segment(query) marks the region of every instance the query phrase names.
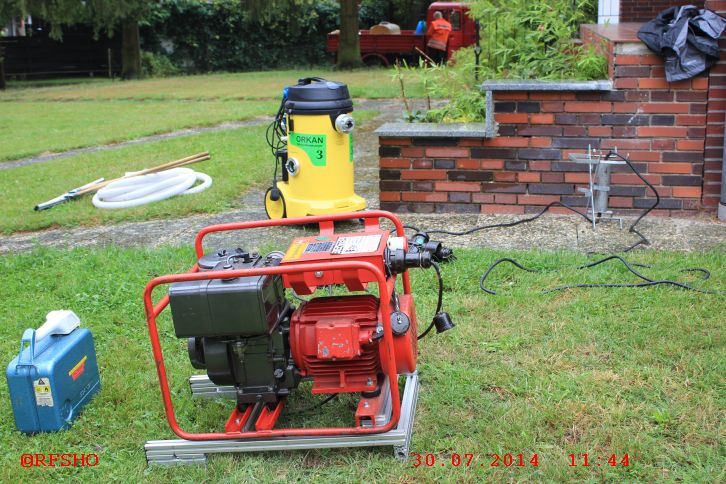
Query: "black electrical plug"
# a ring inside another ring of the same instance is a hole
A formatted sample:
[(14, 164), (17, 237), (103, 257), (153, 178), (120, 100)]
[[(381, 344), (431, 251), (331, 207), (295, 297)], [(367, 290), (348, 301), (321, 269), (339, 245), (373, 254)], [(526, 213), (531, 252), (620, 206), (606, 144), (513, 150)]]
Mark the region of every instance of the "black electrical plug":
[(435, 315), (433, 319), (433, 323), (436, 329), (437, 333), (442, 333), (451, 329), (455, 327), (450, 315), (446, 312), (440, 312)]

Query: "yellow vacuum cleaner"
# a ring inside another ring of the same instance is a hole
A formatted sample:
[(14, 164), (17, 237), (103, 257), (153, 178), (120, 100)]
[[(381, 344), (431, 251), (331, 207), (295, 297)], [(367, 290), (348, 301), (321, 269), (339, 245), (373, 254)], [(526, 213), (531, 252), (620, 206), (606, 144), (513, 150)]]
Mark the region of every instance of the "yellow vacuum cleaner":
[[(274, 120), (268, 128), (266, 136), (276, 160), (273, 184), (265, 193), (265, 210), (270, 219), (328, 214), (361, 210), (366, 207), (366, 201), (354, 192), (354, 168), (352, 136), (354, 126), (352, 102), (346, 85), (316, 77), (300, 79), (297, 85), (286, 87), (283, 92), (283, 99)], [(278, 169), (282, 172), (278, 181)]]

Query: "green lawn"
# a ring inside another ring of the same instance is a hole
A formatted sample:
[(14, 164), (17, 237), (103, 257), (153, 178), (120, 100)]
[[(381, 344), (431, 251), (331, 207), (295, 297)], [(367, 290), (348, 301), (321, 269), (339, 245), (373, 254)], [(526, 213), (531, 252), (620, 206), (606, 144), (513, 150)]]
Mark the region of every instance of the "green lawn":
[[(125, 82), (106, 80), (63, 85), (53, 85), (45, 87), (26, 87), (25, 83), (9, 84), (9, 90), (0, 93), (0, 101), (48, 101), (142, 99), (159, 100), (175, 99), (190, 100), (230, 100), (263, 99), (279, 100), (283, 87), (295, 84), (299, 78), (316, 76), (347, 83), (353, 98), (393, 98), (398, 96), (399, 88), (394, 79), (394, 69), (365, 69), (350, 71), (334, 71), (327, 67), (318, 68), (237, 73), (220, 73), (204, 75), (157, 78)], [(414, 83), (410, 86), (411, 92), (409, 96), (423, 95), (422, 85)]]
[[(23, 82), (0, 93), (0, 108), (4, 114), (0, 117), (0, 161), (16, 159), (37, 154), (108, 143), (184, 128), (217, 124), (226, 121), (250, 119), (262, 115), (272, 116), (277, 109), (283, 86), (297, 83), (297, 78), (316, 75), (346, 82), (354, 99), (369, 98), (394, 98), (398, 91), (390, 70), (377, 69), (342, 72), (332, 72), (328, 68), (308, 71), (296, 70), (231, 74), (216, 74), (121, 82), (107, 80), (35, 87), (27, 87)], [(412, 85), (410, 97), (416, 93), (416, 87)]]
[[(47, 310), (73, 308), (94, 334), (102, 376), (102, 390), (68, 432), (29, 436), (15, 432), (5, 382), (0, 397), (0, 482), (71, 478), (87, 481), (194, 481), (198, 482), (289, 481), (449, 481), (584, 482), (724, 482), (725, 358), (723, 335), (725, 298), (664, 287), (641, 289), (589, 289), (541, 295), (538, 290), (564, 283), (630, 279), (624, 269), (601, 265), (586, 273), (570, 269), (556, 274), (527, 274), (504, 266), (490, 277), (489, 286), (501, 291), (501, 296), (487, 296), (478, 289), (478, 276), (496, 258), (507, 254), (532, 267), (549, 268), (582, 264), (586, 256), (568, 253), (505, 253), (482, 250), (458, 251), (459, 260), (442, 268), (447, 286), (445, 302), (457, 325), (452, 331), (424, 339), (420, 347), (421, 390), (411, 452), (436, 456), (436, 466), (413, 468), (414, 459), (396, 463), (389, 448), (245, 454), (240, 456), (213, 456), (206, 467), (147, 468), (142, 448), (147, 439), (174, 438), (166, 426), (141, 303), (142, 288), (153, 275), (184, 270), (191, 264), (191, 249), (136, 250), (111, 248), (102, 250), (39, 251), (0, 258), (4, 301), (0, 308), (0, 360), (7, 362), (15, 355), (23, 329), (41, 324)], [(220, 429), (233, 404), (228, 401), (191, 400), (185, 380), (192, 370), (186, 358), (186, 342), (176, 339), (167, 316), (160, 321), (164, 350), (181, 425), (196, 431)], [(628, 258), (657, 266), (647, 274), (684, 279), (680, 267), (707, 266), (714, 276), (705, 286), (723, 290), (726, 286), (726, 250), (694, 254), (645, 252)], [(23, 469), (19, 464), (21, 453), (98, 453), (100, 464), (94, 468)], [(420, 324), (428, 323), (435, 301), (433, 272), (412, 271)], [(294, 424), (339, 421), (347, 424), (354, 401), (350, 396), (327, 406), (305, 421), (285, 419)], [(594, 456), (629, 455), (630, 466), (568, 467), (570, 453)], [(490, 453), (539, 454), (539, 467), (489, 467)], [(475, 454), (474, 467), (451, 467), (451, 454)], [(292, 397), (290, 406), (304, 405), (314, 400), (303, 390)]]
[[(212, 213), (239, 207), (241, 194), (253, 184), (271, 182), (274, 169), (274, 159), (265, 140), (265, 126), (255, 126), (158, 141), (95, 153), (88, 153), (27, 166), (0, 171), (0, 191), (3, 195), (4, 203), (0, 204), (0, 233), (35, 230), (57, 226), (95, 225), (112, 222), (181, 216), (196, 213)], [(189, 167), (212, 176), (214, 185), (205, 191), (191, 196), (180, 196), (145, 206), (115, 210), (102, 210), (94, 207), (89, 196), (39, 212), (32, 211), (35, 205), (102, 176), (109, 179), (121, 176), (126, 172), (136, 171), (203, 151), (209, 151), (213, 159)], [(377, 110), (354, 111), (355, 119), (361, 126), (377, 115)]]
[(74, 148), (106, 144), (189, 127), (213, 125), (232, 120), (242, 120), (274, 114), (278, 104), (270, 101), (237, 101), (233, 102), (215, 101), (126, 101), (110, 100), (112, 101), (40, 102), (22, 102), (0, 103), (0, 107), (9, 109), (0, 119), (0, 129), (3, 133), (3, 142), (0, 146), (0, 159), (10, 160), (45, 152), (57, 152)]

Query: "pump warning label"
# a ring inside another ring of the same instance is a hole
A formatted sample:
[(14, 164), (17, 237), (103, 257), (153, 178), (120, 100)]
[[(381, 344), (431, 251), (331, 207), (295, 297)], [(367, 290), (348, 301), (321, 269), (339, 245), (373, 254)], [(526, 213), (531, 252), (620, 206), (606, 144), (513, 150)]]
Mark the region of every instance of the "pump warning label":
[(326, 135), (318, 134), (312, 134), (292, 133), (289, 139), (290, 145), (302, 149), (308, 156), (311, 162), (315, 166), (326, 166)]
[(381, 234), (377, 234), (375, 235), (344, 237), (339, 237), (336, 242), (331, 252), (333, 254), (350, 254), (374, 252), (377, 250), (381, 240)]
[(34, 380), (33, 384), (36, 402), (37, 406), (47, 406), (51, 407), (54, 406), (54, 403), (48, 378), (41, 378), (37, 380)]

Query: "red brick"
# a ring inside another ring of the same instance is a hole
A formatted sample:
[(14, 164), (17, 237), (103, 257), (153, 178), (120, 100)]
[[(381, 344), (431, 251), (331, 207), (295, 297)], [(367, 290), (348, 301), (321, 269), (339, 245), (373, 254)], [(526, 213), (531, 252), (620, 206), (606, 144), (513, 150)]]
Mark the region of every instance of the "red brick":
[(663, 78), (639, 78), (638, 81), (638, 87), (642, 89), (669, 89), (669, 83)]
[(472, 196), (472, 202), (475, 203), (493, 203), (494, 201), (494, 196), (493, 194), (483, 193), (473, 193)]
[(651, 148), (651, 144), (650, 140), (646, 139), (604, 139), (601, 143), (601, 148), (605, 149), (614, 148), (624, 149), (647, 150)]
[(530, 145), (531, 147), (542, 148), (550, 147), (552, 143), (552, 142), (551, 138), (541, 137), (534, 137), (530, 138)]
[(405, 180), (447, 180), (447, 174), (446, 170), (436, 170), (430, 169), (428, 170), (405, 170), (401, 172), (401, 178)]
[(397, 137), (393, 138), (383, 137), (379, 137), (379, 145), (407, 146), (411, 144), (411, 138), (401, 138)]
[(481, 188), (480, 183), (470, 182), (435, 182), (435, 191), (445, 191), (468, 192), (479, 192)]
[(456, 167), (459, 169), (477, 169), (480, 167), (480, 163), (478, 160), (466, 159), (458, 159), (460, 160), (456, 160)]
[(651, 149), (656, 150), (671, 150), (675, 149), (675, 140), (671, 139), (653, 139), (651, 142)]
[(447, 193), (441, 193), (419, 192), (404, 192), (402, 198), (404, 201), (423, 202), (444, 202), (448, 200), (448, 196)]
[[(612, 183), (624, 185), (642, 185), (642, 180), (640, 180), (638, 176), (632, 173), (613, 173), (611, 176)], [(655, 185), (660, 185), (662, 180), (660, 175), (649, 174), (645, 174), (644, 177), (651, 183)]]
[(494, 101), (505, 100), (527, 100), (529, 93), (525, 91), (507, 91), (509, 92), (502, 91), (498, 91), (494, 93)]
[(564, 109), (564, 102), (542, 102), (540, 105), (541, 112), (562, 112)]
[(564, 183), (564, 173), (558, 172), (545, 172), (541, 174), (542, 182), (547, 183)]
[(566, 102), (565, 105), (565, 111), (568, 112), (596, 113), (606, 112), (610, 112), (612, 108), (612, 103), (608, 102)]
[(531, 114), (530, 119), (530, 124), (554, 124), (554, 114)]
[(642, 137), (664, 137), (683, 138), (687, 136), (687, 129), (683, 127), (661, 127), (643, 126), (637, 128), (638, 135)]
[(698, 77), (691, 80), (691, 85), (692, 89), (697, 90), (705, 90), (709, 88), (709, 78), (705, 77)]
[(498, 182), (515, 182), (516, 180), (516, 173), (512, 172), (495, 172), (494, 175), (494, 180)]
[(380, 192), (380, 193), (379, 197), (380, 201), (399, 201), (401, 196), (400, 192)]
[(702, 151), (704, 148), (704, 140), (677, 140), (676, 145), (678, 150), (685, 151)]
[(614, 103), (613, 108), (613, 112), (620, 113), (636, 113), (640, 105), (639, 103), (623, 102)]
[(563, 130), (563, 136), (568, 137), (582, 137), (586, 136), (587, 128), (583, 126), (565, 126)]
[(690, 110), (690, 105), (685, 103), (642, 103), (641, 106), (642, 111), (646, 113), (673, 113), (675, 114), (680, 113), (688, 113)]
[(641, 161), (656, 162), (660, 161), (661, 157), (661, 151), (644, 151), (635, 150), (627, 152), (632, 161)]
[(614, 81), (614, 87), (617, 89), (634, 89), (638, 87), (638, 80), (631, 78), (621, 78)]
[(433, 161), (429, 159), (421, 159), (417, 160), (413, 160), (412, 167), (415, 169), (431, 169), (433, 166)]
[(541, 171), (549, 171), (551, 168), (551, 161), (545, 160), (529, 160), (529, 166), (530, 170)]
[(540, 173), (536, 172), (519, 172), (517, 175), (519, 183), (520, 182), (526, 183), (531, 182), (539, 182), (540, 180)]
[(503, 169), (504, 165), (504, 160), (481, 160), (481, 168), (487, 170)]
[(629, 208), (633, 206), (633, 201), (632, 197), (617, 197), (613, 196), (608, 198), (608, 203), (611, 207), (618, 208)]
[(648, 165), (648, 171), (654, 173), (661, 173), (684, 174), (691, 174), (693, 165), (689, 163), (652, 163)]
[(528, 122), (528, 113), (495, 113), (495, 121), (502, 124), (524, 124)]
[(401, 157), (418, 158), (424, 156), (424, 148), (420, 147), (405, 147), (401, 149)]
[(457, 147), (431, 147), (426, 149), (426, 156), (434, 158), (444, 158), (465, 157), (469, 156), (469, 149), (465, 148)]
[(466, 147), (477, 147), (482, 146), (483, 139), (481, 138), (461, 138), (458, 143), (458, 146)]
[(558, 92), (532, 91), (530, 94), (530, 99), (540, 101), (557, 101), (572, 100), (576, 99), (576, 94), (573, 92)]
[(573, 172), (566, 172), (565, 175), (565, 183), (589, 183), (589, 176), (587, 173)]
[(604, 126), (598, 127), (600, 126), (593, 126), (588, 128), (588, 132), (589, 136), (602, 137), (608, 137), (612, 135), (612, 128)]
[(676, 117), (676, 125), (682, 126), (687, 125), (704, 125), (706, 122), (706, 115), (680, 115)]
[(496, 203), (505, 204), (516, 204), (517, 202), (517, 195), (515, 194), (496, 194), (494, 195), (495, 201)]
[(614, 64), (617, 65), (659, 65), (663, 63), (663, 60), (658, 56), (654, 54), (650, 54), (646, 55), (619, 55), (615, 57)]
[(518, 214), (524, 214), (524, 207), (519, 205), (502, 205), (486, 204), (481, 205), (481, 213), (495, 214), (499, 213)]
[(672, 193), (674, 197), (685, 198), (700, 198), (702, 194), (700, 187), (672, 187)]
[(378, 165), (382, 168), (410, 168), (410, 159), (392, 158), (381, 158)]
[(529, 142), (528, 138), (520, 137), (511, 137), (501, 136), (487, 141), (487, 146), (490, 147), (520, 147), (520, 148), (529, 146)]
[(521, 205), (546, 205), (553, 202), (561, 200), (559, 195), (518, 195), (518, 203)]

